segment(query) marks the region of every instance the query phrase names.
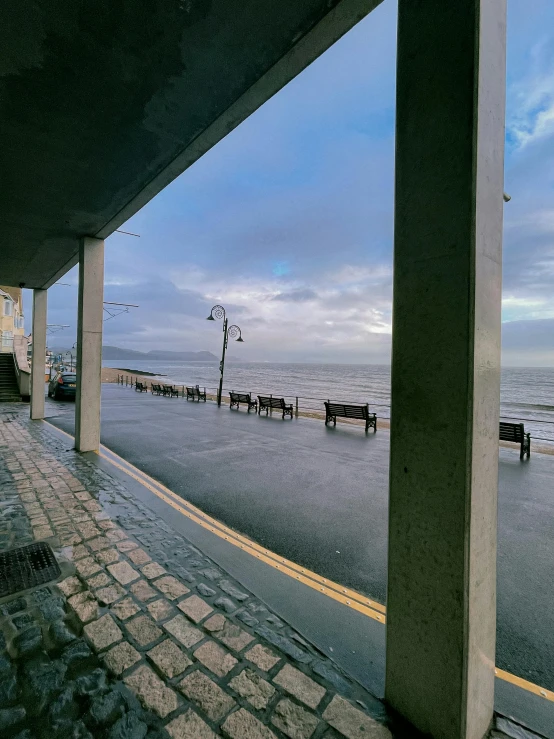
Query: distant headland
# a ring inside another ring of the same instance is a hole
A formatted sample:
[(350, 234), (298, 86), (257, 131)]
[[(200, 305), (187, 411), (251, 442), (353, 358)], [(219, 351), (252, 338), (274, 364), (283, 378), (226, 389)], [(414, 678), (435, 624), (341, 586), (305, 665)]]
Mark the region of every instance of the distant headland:
[(125, 359), (153, 361), (218, 361), (217, 357), (209, 351), (201, 351), (197, 352), (185, 351), (149, 350), (149, 352), (141, 352), (107, 345), (103, 345), (102, 350), (102, 359), (108, 361)]

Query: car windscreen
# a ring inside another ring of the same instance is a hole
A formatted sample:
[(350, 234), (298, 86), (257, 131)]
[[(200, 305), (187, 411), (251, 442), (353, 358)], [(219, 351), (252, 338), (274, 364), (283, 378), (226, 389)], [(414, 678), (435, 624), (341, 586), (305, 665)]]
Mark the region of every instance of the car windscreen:
[(74, 374), (65, 374), (65, 372), (62, 376), (64, 380), (64, 382), (73, 383), (71, 382), (76, 382), (76, 375)]

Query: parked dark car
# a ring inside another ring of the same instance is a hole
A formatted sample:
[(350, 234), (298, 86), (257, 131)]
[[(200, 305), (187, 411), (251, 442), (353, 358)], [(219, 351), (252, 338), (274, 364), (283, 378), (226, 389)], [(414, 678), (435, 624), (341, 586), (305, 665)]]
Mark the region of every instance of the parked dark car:
[(62, 371), (57, 373), (49, 382), (48, 387), (48, 396), (57, 400), (67, 398), (75, 398), (76, 390), (76, 384), (77, 380), (75, 372)]

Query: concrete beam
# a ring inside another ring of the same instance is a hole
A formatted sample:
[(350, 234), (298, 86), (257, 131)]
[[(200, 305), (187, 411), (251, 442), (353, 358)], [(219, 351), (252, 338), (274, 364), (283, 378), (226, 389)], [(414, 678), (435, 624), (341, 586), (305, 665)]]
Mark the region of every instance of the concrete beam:
[(340, 0), (335, 3), (330, 3), (328, 12), (305, 34), (299, 37), (291, 48), (204, 130), (195, 137), (192, 141), (166, 168), (161, 171), (110, 220), (95, 235), (100, 238), (106, 238), (127, 221), (162, 190), (284, 87), (360, 21), (377, 7), (384, 0)]
[(46, 346), (47, 314), (47, 290), (35, 289), (33, 295), (32, 338), (31, 385), (30, 416), (32, 420), (39, 420), (44, 418), (45, 402), (45, 368)]
[(386, 700), (421, 731), (442, 739), (479, 739), (487, 733), (493, 712), (496, 610), (496, 554), (503, 179), (505, 95), (506, 10), (505, 0), (460, 0), (456, 2), (399, 0), (392, 385)]
[(102, 356), (103, 292), (104, 272), (104, 241), (91, 237), (86, 237), (80, 240), (79, 251), (79, 283), (77, 349), (77, 387), (75, 415), (75, 448), (82, 452), (99, 450), (100, 443), (101, 360)]

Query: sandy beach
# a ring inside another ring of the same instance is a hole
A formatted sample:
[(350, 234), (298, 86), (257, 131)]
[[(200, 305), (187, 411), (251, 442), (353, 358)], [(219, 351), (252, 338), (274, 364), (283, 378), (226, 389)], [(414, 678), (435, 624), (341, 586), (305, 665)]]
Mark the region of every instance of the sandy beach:
[(124, 378), (128, 378), (130, 384), (131, 379), (134, 385), (135, 378), (144, 379), (146, 378), (149, 382), (162, 382), (167, 381), (167, 378), (150, 373), (132, 369), (124, 368), (116, 368), (102, 367), (101, 374), (101, 379), (102, 383), (118, 383), (118, 377), (123, 376)]

